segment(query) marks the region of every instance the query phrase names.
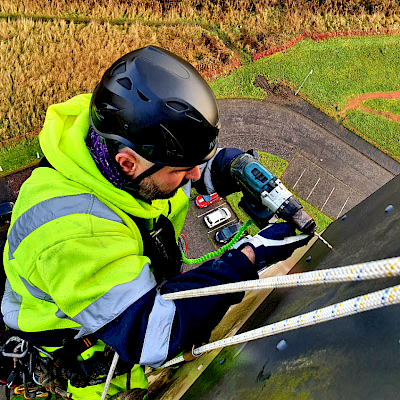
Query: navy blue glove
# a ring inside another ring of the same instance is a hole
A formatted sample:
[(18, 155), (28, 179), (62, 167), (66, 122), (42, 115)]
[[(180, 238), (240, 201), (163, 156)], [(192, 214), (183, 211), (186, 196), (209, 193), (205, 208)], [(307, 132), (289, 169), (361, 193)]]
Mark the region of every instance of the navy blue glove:
[(303, 234), (297, 236), (293, 227), (287, 223), (276, 223), (268, 226), (262, 230), (255, 236), (247, 236), (235, 244), (234, 248), (241, 249), (248, 245), (253, 249), (255, 256), (255, 267), (259, 270), (266, 266), (286, 259), (292, 255), (297, 248), (307, 245), (312, 236)]
[(212, 184), (216, 192), (222, 197), (224, 197), (230, 194), (241, 190), (235, 179), (231, 176), (230, 171), (230, 165), (233, 160), (238, 156), (244, 152), (236, 148), (224, 148), (218, 152), (213, 161), (211, 167), (211, 176)]

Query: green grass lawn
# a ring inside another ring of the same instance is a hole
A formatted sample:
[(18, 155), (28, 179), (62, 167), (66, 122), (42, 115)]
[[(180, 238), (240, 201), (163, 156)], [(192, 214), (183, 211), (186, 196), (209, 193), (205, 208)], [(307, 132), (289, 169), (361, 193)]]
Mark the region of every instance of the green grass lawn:
[(44, 157), (40, 147), (38, 137), (35, 137), (31, 139), (23, 140), (19, 142), (6, 147), (0, 147), (0, 176), (5, 175), (20, 169), (34, 164), (38, 162), (41, 157)]
[(396, 156), (400, 157), (400, 124), (396, 122), (377, 115), (370, 114), (364, 111), (352, 110), (347, 113), (346, 123), (350, 125), (362, 133), (368, 132), (368, 138), (372, 140), (392, 153)]
[(358, 94), (375, 92), (400, 90), (400, 81), (394, 78), (400, 75), (400, 64), (398, 60), (399, 54), (400, 36), (383, 36), (381, 37), (365, 37), (328, 39), (320, 42), (316, 42), (309, 39), (302, 40), (288, 50), (256, 61), (241, 68), (227, 77), (223, 77), (210, 84), (217, 95), (221, 97), (262, 97), (262, 90), (254, 87), (252, 83), (257, 75), (262, 75), (272, 80), (282, 79), (297, 89), (312, 69), (313, 71), (300, 91), (324, 108), (334, 113), (344, 106), (349, 98)]
[(379, 99), (373, 99), (363, 100), (362, 104), (377, 111), (385, 111), (390, 113), (395, 114), (400, 116), (400, 99), (381, 99), (377, 98)]
[[(376, 37), (365, 37), (329, 39), (321, 42), (315, 42), (310, 39), (303, 40), (288, 50), (256, 61), (239, 69), (230, 75), (219, 79), (211, 83), (212, 88), (218, 97), (238, 97), (261, 98), (265, 96), (263, 90), (253, 85), (255, 77), (261, 75), (272, 81), (283, 80), (294, 88), (299, 88), (310, 71), (314, 71), (304, 84), (300, 92), (306, 96), (315, 103), (323, 110), (336, 117), (351, 97), (366, 93), (400, 91), (400, 80), (395, 77), (400, 76), (399, 50), (400, 46), (400, 36), (378, 36)], [(357, 110), (349, 114), (346, 123), (358, 130), (364, 135), (384, 147), (388, 146), (387, 150), (400, 158), (400, 150), (397, 145), (400, 140), (399, 123), (391, 123), (379, 116), (362, 113), (356, 118)], [(374, 101), (381, 111), (399, 110), (399, 101), (390, 102), (384, 101)], [(360, 121), (365, 117), (366, 121)], [(389, 135), (390, 139), (385, 138)]]

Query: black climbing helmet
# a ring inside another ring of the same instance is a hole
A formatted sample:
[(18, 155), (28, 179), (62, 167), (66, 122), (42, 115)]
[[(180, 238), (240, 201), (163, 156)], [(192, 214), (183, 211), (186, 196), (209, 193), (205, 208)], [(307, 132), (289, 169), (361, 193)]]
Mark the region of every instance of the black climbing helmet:
[(218, 146), (217, 137), (220, 125), (219, 111), (214, 94), (200, 74), (186, 61), (166, 50), (153, 46), (149, 46), (129, 53), (118, 60), (106, 71), (92, 96), (90, 108), (90, 122), (96, 133), (107, 139), (111, 139), (131, 148), (144, 158), (156, 164), (183, 167), (198, 165), (210, 159), (215, 153)]

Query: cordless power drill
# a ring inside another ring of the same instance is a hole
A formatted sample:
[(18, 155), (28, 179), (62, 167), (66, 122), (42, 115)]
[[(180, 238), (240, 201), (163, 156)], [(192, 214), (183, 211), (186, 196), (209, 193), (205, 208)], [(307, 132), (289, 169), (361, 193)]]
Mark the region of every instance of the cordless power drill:
[(274, 217), (281, 218), (290, 223), (297, 229), (303, 233), (311, 235), (315, 233), (317, 228), (315, 221), (305, 212), (301, 204), (287, 188), (283, 185), (281, 181), (256, 159), (250, 153), (243, 153), (234, 159), (230, 166), (230, 172), (232, 176), (236, 181), (243, 195), (239, 205), (253, 220), (257, 224), (260, 229), (265, 227)]

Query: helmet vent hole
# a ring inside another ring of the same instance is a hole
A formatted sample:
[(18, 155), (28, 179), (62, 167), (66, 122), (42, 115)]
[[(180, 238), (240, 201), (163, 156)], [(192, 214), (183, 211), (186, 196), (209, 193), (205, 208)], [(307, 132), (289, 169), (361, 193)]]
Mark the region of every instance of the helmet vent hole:
[(116, 75), (119, 74), (126, 72), (126, 64), (127, 63), (123, 62), (115, 66), (111, 72), (110, 76)]
[(122, 86), (128, 90), (131, 90), (132, 88), (132, 83), (130, 79), (126, 77), (124, 78), (117, 79), (117, 82)]
[(195, 113), (188, 111), (190, 112), (186, 112), (185, 115), (190, 118), (196, 121), (197, 122), (203, 122), (201, 117)]
[(138, 90), (137, 89), (137, 93), (141, 100), (146, 101), (144, 102), (148, 102), (151, 100), (143, 94), (143, 93)]
[(171, 101), (166, 103), (166, 105), (170, 108), (178, 112), (180, 112), (188, 110), (188, 106), (185, 105), (185, 104), (175, 101)]

